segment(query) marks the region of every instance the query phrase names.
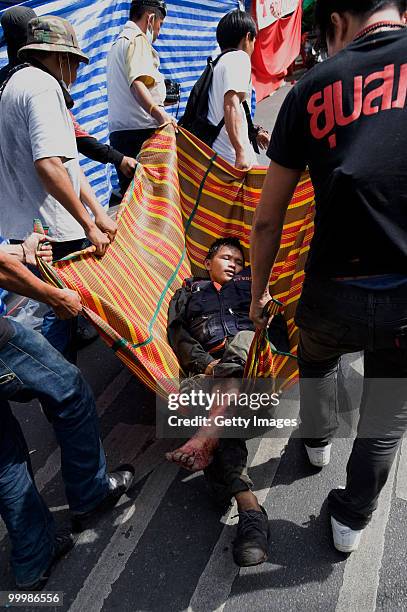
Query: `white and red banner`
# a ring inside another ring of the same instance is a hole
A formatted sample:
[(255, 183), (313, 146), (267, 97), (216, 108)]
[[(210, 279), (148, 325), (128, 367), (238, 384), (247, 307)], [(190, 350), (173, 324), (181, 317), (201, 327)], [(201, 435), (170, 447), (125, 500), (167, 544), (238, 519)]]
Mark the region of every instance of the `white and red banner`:
[(271, 25), (281, 18), (293, 13), (297, 8), (300, 0), (256, 0), (256, 11), (258, 28), (261, 30)]
[[(288, 68), (294, 62), (300, 51), (301, 41), (302, 3), (298, 1), (290, 4), (296, 4), (295, 11), (276, 20), (268, 26), (260, 30), (256, 39), (255, 48), (252, 58), (253, 80), (256, 92), (257, 101), (261, 100), (270, 94), (281, 86), (288, 72)], [(253, 14), (259, 23), (259, 15)], [(261, 0), (256, 1), (261, 5)], [(253, 11), (255, 7), (253, 3), (252, 7)], [(267, 4), (271, 1), (265, 0)]]

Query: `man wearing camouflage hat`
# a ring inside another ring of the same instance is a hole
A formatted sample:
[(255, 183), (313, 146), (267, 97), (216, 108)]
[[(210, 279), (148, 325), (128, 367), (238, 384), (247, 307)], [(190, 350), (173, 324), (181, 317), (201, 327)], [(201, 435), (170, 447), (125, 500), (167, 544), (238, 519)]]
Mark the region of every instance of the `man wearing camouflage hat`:
[[(117, 228), (104, 211), (80, 168), (73, 126), (67, 107), (73, 104), (68, 89), (75, 80), (80, 62), (88, 63), (88, 57), (80, 50), (74, 30), (68, 21), (54, 16), (44, 16), (29, 21), (27, 44), (19, 50), (19, 59), (28, 62), (12, 71), (0, 90), (0, 181), (2, 188), (0, 195), (0, 234), (14, 241), (23, 241), (32, 230), (33, 219), (40, 218), (54, 240), (54, 255), (57, 260), (87, 245), (86, 238), (95, 245), (97, 254), (103, 255), (116, 234)], [(52, 317), (45, 317), (42, 331), (49, 341), (66, 356), (71, 334), (65, 324)], [(85, 204), (95, 216), (92, 220)]]

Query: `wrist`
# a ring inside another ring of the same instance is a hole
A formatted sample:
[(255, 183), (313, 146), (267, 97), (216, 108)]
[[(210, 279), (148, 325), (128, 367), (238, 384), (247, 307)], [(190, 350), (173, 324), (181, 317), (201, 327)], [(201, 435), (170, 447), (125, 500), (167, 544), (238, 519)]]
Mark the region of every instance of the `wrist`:
[(63, 294), (63, 290), (46, 284), (46, 295), (44, 296), (44, 300), (47, 304), (53, 308), (59, 306), (61, 303), (61, 299)]
[[(84, 229), (85, 233), (88, 233), (96, 229), (97, 227), (95, 222), (89, 217), (89, 219), (85, 219), (81, 224), (83, 229)], [(97, 216), (96, 214), (95, 217)]]
[(252, 291), (252, 301), (255, 302), (261, 302), (265, 300), (269, 300), (270, 299), (270, 295), (268, 287), (266, 289), (257, 291), (256, 290)]
[(158, 123), (162, 122), (166, 115), (166, 114), (163, 108), (157, 105), (153, 105), (152, 110), (150, 114), (154, 120), (155, 119)]

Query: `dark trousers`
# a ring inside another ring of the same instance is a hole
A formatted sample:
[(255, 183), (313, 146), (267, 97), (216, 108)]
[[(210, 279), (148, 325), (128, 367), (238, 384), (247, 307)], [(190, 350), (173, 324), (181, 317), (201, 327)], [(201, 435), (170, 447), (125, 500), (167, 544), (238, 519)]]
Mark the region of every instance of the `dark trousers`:
[(0, 514), (6, 525), (12, 545), (11, 562), (16, 580), (19, 585), (30, 584), (38, 579), (51, 562), (55, 545), (55, 522), (35, 484), (28, 449), (21, 429), (11, 410), (8, 400), (23, 401), (36, 397), (40, 400), (44, 411), (52, 424), (61, 450), (61, 467), (67, 499), (71, 510), (78, 512), (85, 512), (95, 507), (108, 493), (108, 480), (105, 457), (99, 434), (99, 426), (93, 394), (77, 368), (68, 362), (40, 334), (11, 321), (15, 334), (0, 351)]
[(338, 363), (343, 354), (364, 351), (364, 379), (357, 436), (347, 467), (346, 490), (332, 490), (329, 496), (329, 512), (340, 522), (354, 529), (362, 529), (367, 525), (377, 505), (379, 495), (386, 482), (401, 439), (407, 428), (407, 286), (384, 291), (361, 289), (337, 282), (306, 279), (296, 316), (296, 323), (300, 329), (299, 358), (301, 410), (301, 433), (306, 444), (315, 447), (326, 445), (333, 437), (338, 424)]
[[(211, 493), (220, 507), (224, 509), (230, 504), (232, 497), (239, 493), (250, 490), (253, 484), (247, 473), (247, 460), (248, 454), (245, 439), (235, 439), (221, 438), (218, 447), (215, 451), (212, 463), (204, 470), (205, 478)], [(245, 330), (240, 332), (232, 338), (228, 339), (226, 348), (219, 362), (214, 369), (214, 378), (241, 378), (244, 372), (244, 368), (254, 336), (254, 331)]]
[[(110, 142), (111, 146), (119, 151), (126, 156), (136, 158), (140, 151), (142, 146), (147, 139), (151, 137), (155, 130), (156, 129), (142, 129), (140, 130), (129, 130), (113, 132), (110, 135)], [(123, 197), (130, 184), (132, 179), (127, 177), (116, 166), (116, 169), (120, 185), (120, 190)]]

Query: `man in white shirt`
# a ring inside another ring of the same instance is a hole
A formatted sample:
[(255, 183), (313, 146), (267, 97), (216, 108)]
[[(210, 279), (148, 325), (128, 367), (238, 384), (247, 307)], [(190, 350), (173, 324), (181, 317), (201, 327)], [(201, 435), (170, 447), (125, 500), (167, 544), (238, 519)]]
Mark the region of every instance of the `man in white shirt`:
[[(251, 56), (253, 52), (257, 30), (255, 22), (248, 13), (238, 10), (233, 10), (223, 17), (218, 25), (216, 34), (218, 43), (222, 52), (227, 52), (219, 60), (214, 69), (214, 75), (209, 93), (208, 116), (208, 121), (214, 125), (218, 125), (224, 119), (225, 124), (212, 146), (215, 151), (228, 162), (237, 168), (246, 170), (257, 163), (257, 158), (252, 144), (250, 140), (248, 123), (243, 103), (246, 101), (250, 108), (252, 93), (251, 68)], [(260, 129), (255, 137), (259, 146), (264, 149), (268, 146), (269, 136), (267, 132)]]
[[(46, 16), (29, 21), (27, 44), (19, 51), (19, 57), (28, 63), (15, 68), (3, 84), (0, 93), (0, 185), (0, 231), (3, 236), (16, 242), (21, 242), (32, 232), (34, 219), (40, 219), (42, 224), (49, 227), (49, 234), (54, 240), (54, 254), (57, 259), (83, 247), (86, 239), (93, 243), (99, 255), (103, 255), (116, 234), (117, 226), (104, 211), (80, 168), (73, 125), (66, 105), (74, 104), (68, 92), (69, 87), (75, 80), (80, 61), (88, 63), (88, 59), (79, 48), (75, 33), (69, 22), (58, 17)], [(65, 353), (68, 343), (68, 335), (52, 317), (43, 333), (56, 348)], [(86, 206), (94, 214), (94, 220), (90, 215)]]
[[(129, 20), (113, 45), (108, 55), (107, 76), (109, 123), (110, 141), (112, 146), (128, 156), (135, 157), (139, 152), (145, 140), (151, 136), (157, 127), (173, 120), (164, 110), (166, 91), (164, 77), (159, 70), (160, 63), (158, 55), (152, 45), (157, 38), (167, 13), (166, 5), (163, 0), (133, 0), (131, 4)], [(122, 194), (126, 192), (131, 180), (118, 171)]]

